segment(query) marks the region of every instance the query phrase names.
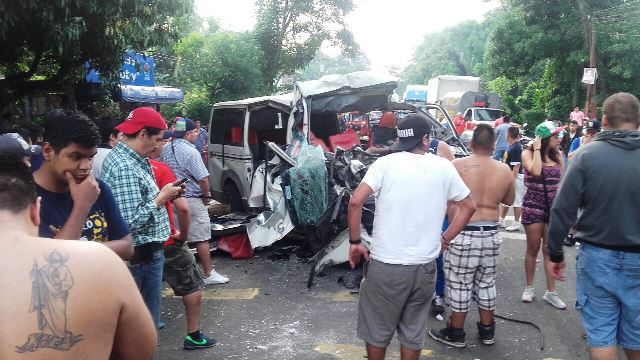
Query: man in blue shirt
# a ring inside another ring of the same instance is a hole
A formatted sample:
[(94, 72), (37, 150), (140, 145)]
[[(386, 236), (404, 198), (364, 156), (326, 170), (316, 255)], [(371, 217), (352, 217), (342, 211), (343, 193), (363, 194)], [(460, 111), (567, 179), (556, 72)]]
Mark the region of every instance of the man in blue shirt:
[(126, 261), (133, 255), (133, 246), (129, 230), (122, 217), (108, 185), (90, 175), (93, 157), (100, 142), (100, 137), (96, 125), (81, 112), (66, 113), (58, 111), (47, 116), (44, 129), (44, 142), (42, 150), (44, 161), (42, 165), (34, 174), (38, 194), (42, 199), (40, 215), (39, 235), (43, 237), (94, 241), (103, 243)]
[(180, 118), (175, 122), (174, 140), (162, 148), (161, 160), (170, 167), (178, 179), (188, 179), (186, 186), (185, 199), (190, 209), (190, 218), (189, 235), (187, 241), (195, 244), (198, 255), (203, 267), (205, 285), (227, 283), (229, 279), (213, 270), (210, 254), (211, 225), (208, 211), (206, 205), (209, 201), (210, 196), (209, 189), (209, 173), (203, 162), (199, 152), (194, 145), (199, 133), (195, 123), (189, 119)]
[(511, 126), (510, 121), (510, 117), (505, 115), (503, 118), (503, 123), (495, 128), (496, 140), (494, 153), (492, 158), (499, 161), (502, 161), (504, 155), (507, 150), (509, 145), (506, 137), (507, 129)]

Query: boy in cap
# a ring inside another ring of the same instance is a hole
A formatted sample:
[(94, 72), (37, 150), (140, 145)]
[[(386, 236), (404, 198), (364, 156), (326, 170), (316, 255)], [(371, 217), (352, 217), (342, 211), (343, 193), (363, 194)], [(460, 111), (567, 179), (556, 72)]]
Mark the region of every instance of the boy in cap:
[[(368, 260), (358, 306), (358, 336), (367, 343), (368, 359), (379, 360), (384, 358), (387, 347), (397, 329), (403, 359), (417, 359), (424, 341), (429, 302), (433, 294), (436, 269), (435, 258), (464, 227), (476, 209), (467, 188), (451, 163), (446, 159), (428, 153), (431, 127), (424, 116), (412, 113), (398, 123), (398, 140), (390, 147), (395, 153), (382, 157), (372, 164), (364, 178), (350, 199), (348, 216), (350, 240), (349, 261), (353, 268), (363, 256)], [(373, 239), (370, 245), (371, 257), (360, 239), (360, 226), (363, 203), (376, 192), (376, 211), (374, 221)], [(459, 208), (446, 231), (440, 232), (449, 200)]]
[(102, 179), (112, 188), (114, 196), (125, 221), (133, 235), (134, 253), (129, 263), (129, 268), (139, 288), (157, 327), (159, 325), (163, 264), (164, 266), (163, 243), (170, 235), (168, 216), (164, 204), (180, 195), (181, 188), (174, 183), (167, 184), (160, 190), (156, 184), (148, 157), (162, 142), (166, 124), (163, 118), (156, 110), (146, 107), (133, 109), (125, 121), (115, 128), (124, 134), (123, 139), (110, 151), (103, 164)]
[(164, 147), (161, 156), (162, 161), (169, 166), (177, 178), (190, 180), (186, 183), (185, 199), (190, 209), (190, 227), (187, 241), (195, 244), (198, 256), (202, 264), (204, 275), (204, 281), (206, 285), (227, 283), (229, 279), (215, 271), (212, 266), (210, 252), (211, 226), (209, 214), (206, 206), (209, 201), (209, 173), (203, 162), (199, 152), (194, 145), (198, 137), (199, 130), (194, 122), (190, 119), (180, 118), (175, 123), (174, 139), (171, 143)]
[(19, 134), (15, 133), (7, 133), (0, 135), (0, 153), (9, 154), (19, 156), (24, 163), (29, 167), (31, 167), (30, 158), (34, 155), (40, 154), (42, 150), (40, 145), (29, 145)]

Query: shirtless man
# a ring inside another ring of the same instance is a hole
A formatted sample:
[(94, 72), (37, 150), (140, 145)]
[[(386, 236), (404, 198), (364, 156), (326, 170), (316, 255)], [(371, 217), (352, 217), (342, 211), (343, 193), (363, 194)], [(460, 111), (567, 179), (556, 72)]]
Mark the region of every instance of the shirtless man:
[(493, 318), (496, 294), (495, 281), (498, 251), (500, 242), (497, 225), (500, 203), (511, 205), (515, 197), (515, 187), (508, 165), (492, 160), (495, 141), (495, 135), (490, 125), (480, 124), (475, 129), (471, 140), (472, 156), (452, 161), (455, 167), (470, 190), (477, 207), (476, 211), (463, 231), (450, 242), (445, 258), (445, 268), (446, 286), (451, 312), (446, 327), (440, 330), (431, 329), (428, 334), (434, 339), (451, 346), (460, 347), (466, 346), (465, 340), (464, 323), (472, 297), (478, 303), (480, 318), (477, 326), (480, 338), (485, 345), (494, 345), (495, 324)]
[[(0, 286), (6, 290), (0, 297), (0, 359), (150, 359), (156, 347), (157, 337), (151, 317), (128, 270), (115, 253), (103, 245), (93, 242), (63, 241), (47, 241), (37, 237), (40, 214), (40, 200), (37, 196), (35, 184), (27, 166), (18, 158), (6, 154), (0, 156), (0, 225), (3, 230), (0, 241), (3, 245), (0, 260), (4, 267), (11, 270), (11, 275), (0, 278)], [(99, 276), (100, 280), (98, 287), (96, 280)]]

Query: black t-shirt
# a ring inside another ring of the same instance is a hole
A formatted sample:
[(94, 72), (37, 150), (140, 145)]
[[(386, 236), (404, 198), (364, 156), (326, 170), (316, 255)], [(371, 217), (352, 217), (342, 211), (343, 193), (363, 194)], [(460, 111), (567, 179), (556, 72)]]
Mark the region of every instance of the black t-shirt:
[[(109, 186), (101, 180), (97, 180), (101, 191), (98, 198), (89, 211), (87, 218), (83, 226), (81, 238), (83, 240), (102, 242), (121, 239), (130, 233), (128, 227), (124, 221)], [(49, 228), (50, 224), (59, 229), (63, 227), (71, 213), (73, 206), (73, 201), (69, 192), (63, 193), (57, 193), (51, 192), (41, 187), (36, 184), (37, 193), (42, 198), (40, 214), (41, 220), (39, 228), (39, 235), (43, 237), (52, 238), (54, 235)]]
[(523, 168), (521, 164), (522, 158), (521, 159), (522, 152), (522, 148), (521, 143), (517, 141), (510, 145), (507, 151), (504, 156), (504, 161), (512, 170), (517, 165), (521, 165), (518, 173), (521, 174), (523, 173)]

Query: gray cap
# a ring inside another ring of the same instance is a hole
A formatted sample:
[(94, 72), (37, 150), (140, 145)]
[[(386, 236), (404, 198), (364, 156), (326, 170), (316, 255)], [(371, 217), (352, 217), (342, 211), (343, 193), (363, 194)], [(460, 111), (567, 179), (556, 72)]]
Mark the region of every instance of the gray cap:
[(36, 145), (29, 145), (19, 134), (15, 133), (9, 133), (0, 135), (0, 153), (7, 153), (16, 155), (29, 156), (40, 154), (42, 150), (40, 146)]

